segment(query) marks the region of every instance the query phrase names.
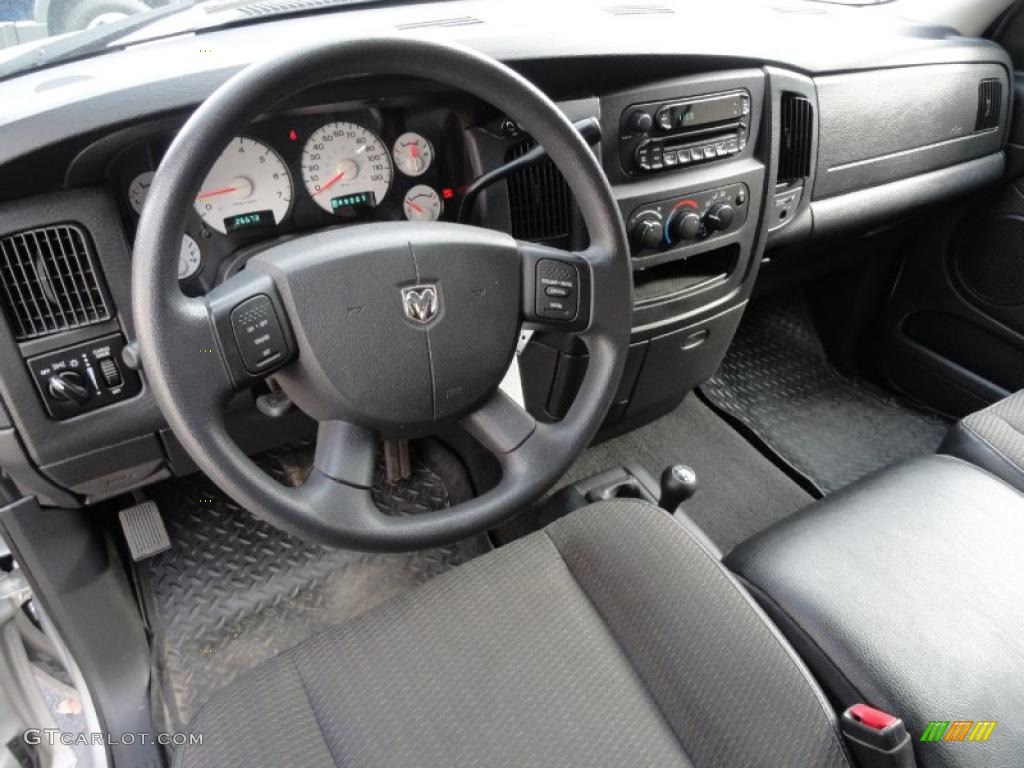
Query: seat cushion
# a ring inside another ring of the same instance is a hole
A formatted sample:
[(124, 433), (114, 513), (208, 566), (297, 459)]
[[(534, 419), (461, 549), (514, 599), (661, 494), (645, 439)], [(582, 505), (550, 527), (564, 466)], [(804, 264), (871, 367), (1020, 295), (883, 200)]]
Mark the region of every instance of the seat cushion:
[(951, 428), (939, 449), (940, 453), (958, 457), (985, 469), (1020, 490), (1024, 490), (1024, 391), (1020, 391), (984, 409), (968, 415)]
[[(948, 456), (929, 456), (879, 472), (799, 512), (731, 551), (725, 563), (742, 577), (814, 671), (841, 708), (863, 701), (904, 718), (921, 766), (1020, 766), (1024, 745), (1024, 497), (1014, 489), (972, 465)], [(987, 743), (920, 742), (931, 721), (999, 721)]]
[(650, 504), (621, 500), (588, 506), (540, 531), (460, 567), (399, 598), (288, 651), (224, 689), (201, 712), (190, 727), (204, 742), (179, 751), (178, 766), (219, 768), (270, 766), (605, 766), (848, 766), (832, 712), (800, 661), (733, 577), (674, 519)]

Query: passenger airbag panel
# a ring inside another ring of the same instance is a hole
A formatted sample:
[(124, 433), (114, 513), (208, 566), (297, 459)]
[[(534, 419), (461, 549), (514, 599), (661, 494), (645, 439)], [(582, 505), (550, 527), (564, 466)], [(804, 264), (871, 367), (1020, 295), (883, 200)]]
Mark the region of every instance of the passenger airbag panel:
[[(1003, 66), (995, 64), (952, 64), (890, 69), (825, 76), (816, 79), (820, 115), (818, 168), (814, 189), (814, 199), (825, 198), (941, 168), (999, 151), (1005, 140), (1009, 94), (1007, 73)], [(980, 119), (984, 101), (999, 114), (996, 128), (986, 128), (989, 123)], [(999, 88), (983, 87), (983, 81), (997, 81)], [(993, 89), (1002, 95), (997, 104), (991, 100)]]

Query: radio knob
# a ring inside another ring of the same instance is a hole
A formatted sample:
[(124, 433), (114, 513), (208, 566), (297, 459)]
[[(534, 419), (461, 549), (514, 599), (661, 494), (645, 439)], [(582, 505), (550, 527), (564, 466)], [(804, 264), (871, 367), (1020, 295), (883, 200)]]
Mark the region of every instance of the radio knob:
[(724, 203), (716, 203), (709, 208), (705, 218), (705, 225), (710, 231), (717, 232), (724, 231), (730, 227), (734, 219), (734, 210), (732, 206)]
[(702, 221), (700, 216), (694, 211), (678, 214), (672, 221), (670, 233), (674, 241), (685, 240), (695, 240), (700, 236)]
[(653, 127), (653, 118), (649, 113), (643, 110), (635, 110), (629, 117), (627, 121), (627, 128), (634, 133), (647, 133)]
[(632, 239), (637, 247), (644, 250), (652, 250), (658, 248), (662, 241), (664, 231), (661, 223), (653, 220), (641, 220), (634, 227), (632, 233)]
[(73, 371), (65, 371), (48, 378), (48, 392), (55, 400), (82, 405), (90, 398), (91, 394), (86, 380), (80, 373)]

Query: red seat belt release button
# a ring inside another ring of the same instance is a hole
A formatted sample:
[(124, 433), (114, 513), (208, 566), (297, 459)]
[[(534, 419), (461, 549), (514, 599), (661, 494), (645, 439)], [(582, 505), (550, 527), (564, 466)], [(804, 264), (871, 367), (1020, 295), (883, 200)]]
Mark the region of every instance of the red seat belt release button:
[(847, 710), (854, 719), (873, 729), (881, 731), (899, 721), (897, 717), (888, 713), (865, 704), (860, 703), (852, 706)]
[(912, 742), (903, 721), (899, 717), (862, 703), (858, 703), (848, 708), (842, 715), (841, 728), (850, 752), (859, 768), (916, 768)]

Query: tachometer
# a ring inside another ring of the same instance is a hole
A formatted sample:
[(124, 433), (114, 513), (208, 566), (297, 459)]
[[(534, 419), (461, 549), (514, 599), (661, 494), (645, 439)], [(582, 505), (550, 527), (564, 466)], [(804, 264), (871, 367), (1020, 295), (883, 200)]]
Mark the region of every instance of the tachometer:
[(316, 130), (307, 141), (303, 150), (301, 164), (305, 187), (314, 201), (324, 210), (333, 213), (360, 207), (372, 207), (380, 203), (387, 193), (392, 177), (391, 159), (380, 138), (369, 130), (350, 122), (331, 122)]
[(288, 214), (293, 196), (293, 185), (287, 168), (278, 154), (266, 144), (249, 138), (237, 137), (231, 141), (210, 170), (195, 201), (195, 208), (206, 224), (222, 234), (251, 226), (272, 226), (280, 224)]

